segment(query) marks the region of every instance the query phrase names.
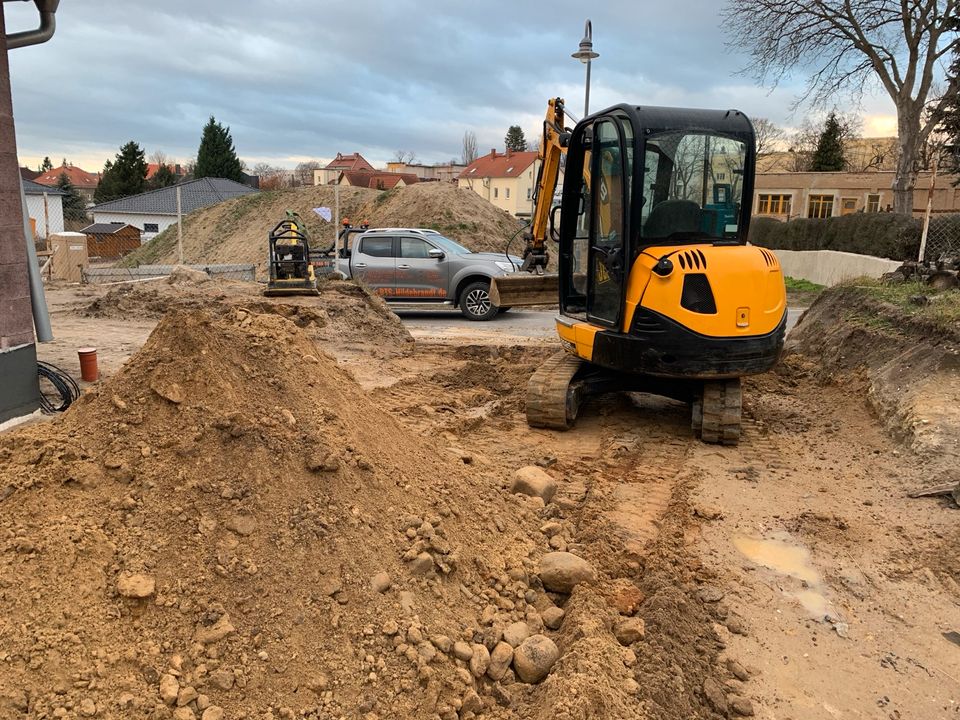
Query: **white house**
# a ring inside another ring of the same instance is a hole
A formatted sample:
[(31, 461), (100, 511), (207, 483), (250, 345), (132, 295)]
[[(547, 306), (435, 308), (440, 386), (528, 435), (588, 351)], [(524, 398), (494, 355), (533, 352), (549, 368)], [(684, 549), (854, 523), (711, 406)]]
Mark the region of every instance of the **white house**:
[(96, 223), (121, 223), (131, 225), (141, 230), (141, 239), (144, 243), (177, 222), (177, 204), (176, 193), (179, 186), (181, 194), (181, 208), (183, 216), (198, 209), (219, 203), (225, 200), (258, 192), (253, 188), (231, 180), (219, 178), (203, 178), (172, 186), (98, 204), (90, 209)]
[(62, 199), (65, 193), (57, 188), (46, 186), (24, 179), (23, 184), (29, 217), (36, 237), (44, 239), (51, 233), (64, 233), (64, 219)]

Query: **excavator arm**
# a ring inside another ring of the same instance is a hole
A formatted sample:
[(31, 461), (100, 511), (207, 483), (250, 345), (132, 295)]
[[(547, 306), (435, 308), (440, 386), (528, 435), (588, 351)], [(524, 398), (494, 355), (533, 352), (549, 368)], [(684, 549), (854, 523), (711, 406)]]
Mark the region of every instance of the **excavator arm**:
[(544, 273), (549, 261), (549, 254), (546, 244), (549, 231), (551, 209), (558, 181), (562, 158), (565, 153), (570, 133), (565, 127), (564, 99), (558, 97), (549, 100), (539, 150), (539, 167), (534, 194), (534, 206), (530, 228), (525, 237), (526, 241), (520, 272), (494, 278), (490, 290), (491, 302), (501, 307), (548, 304), (556, 303), (559, 295), (558, 275)]

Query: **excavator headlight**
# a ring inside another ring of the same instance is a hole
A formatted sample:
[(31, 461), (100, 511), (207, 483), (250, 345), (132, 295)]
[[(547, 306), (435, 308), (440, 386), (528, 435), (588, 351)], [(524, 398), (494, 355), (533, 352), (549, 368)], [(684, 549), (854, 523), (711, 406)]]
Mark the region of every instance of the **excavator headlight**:
[(670, 275), (674, 268), (673, 262), (667, 257), (661, 257), (653, 268), (653, 272), (660, 277), (666, 277)]

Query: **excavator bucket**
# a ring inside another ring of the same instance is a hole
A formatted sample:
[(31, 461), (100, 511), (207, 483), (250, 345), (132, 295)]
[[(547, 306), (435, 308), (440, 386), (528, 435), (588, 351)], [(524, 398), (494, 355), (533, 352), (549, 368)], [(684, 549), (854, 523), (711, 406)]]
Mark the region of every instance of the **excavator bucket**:
[(506, 307), (556, 304), (559, 300), (559, 283), (557, 274), (546, 274), (540, 275), (523, 272), (519, 272), (493, 278), (490, 290), (490, 300), (499, 307)]

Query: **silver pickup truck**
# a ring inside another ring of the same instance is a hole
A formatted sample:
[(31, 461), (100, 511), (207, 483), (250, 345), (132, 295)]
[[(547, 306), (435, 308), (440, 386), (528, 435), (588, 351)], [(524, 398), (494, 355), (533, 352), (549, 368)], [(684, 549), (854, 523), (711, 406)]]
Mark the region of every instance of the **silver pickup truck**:
[(499, 308), (490, 301), (489, 290), (491, 278), (515, 272), (522, 262), (521, 258), (500, 253), (475, 253), (434, 230), (410, 228), (380, 228), (347, 234), (335, 266), (343, 276), (361, 281), (391, 304), (424, 305), (456, 305), (465, 317), (472, 320), (489, 320), (510, 308)]

